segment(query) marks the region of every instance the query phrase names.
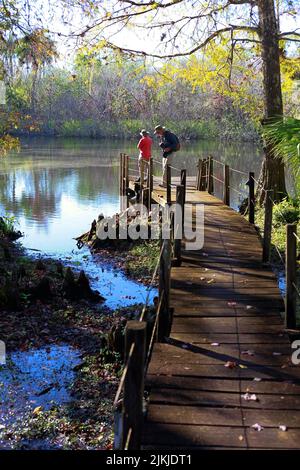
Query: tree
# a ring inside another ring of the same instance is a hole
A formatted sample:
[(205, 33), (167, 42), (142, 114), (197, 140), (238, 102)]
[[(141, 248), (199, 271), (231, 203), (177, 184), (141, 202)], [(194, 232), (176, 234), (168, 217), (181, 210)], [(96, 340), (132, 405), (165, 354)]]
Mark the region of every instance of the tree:
[[(259, 47), (263, 66), (264, 115), (262, 119), (262, 124), (282, 120), (283, 111), (280, 66), (280, 56), (284, 47), (287, 42), (300, 42), (300, 28), (284, 32), (280, 31), (280, 19), (286, 13), (295, 18), (300, 12), (299, 2), (295, 0), (278, 0), (275, 6), (275, 0), (209, 0), (204, 3), (199, 0), (192, 1), (193, 11), (189, 0), (146, 0), (138, 2), (134, 0), (118, 0), (110, 10), (102, 2), (96, 1), (92, 2), (96, 19), (80, 32), (80, 36), (91, 40), (90, 33), (96, 34), (102, 45), (127, 54), (160, 59), (170, 59), (187, 56), (201, 52), (205, 55), (205, 50), (209, 45), (216, 44), (222, 37), (230, 37), (230, 46), (227, 59), (233, 64), (236, 44), (241, 43), (247, 48), (251, 43)], [(265, 155), (260, 176), (261, 200), (263, 200), (266, 190), (273, 189), (276, 201), (282, 199), (286, 195), (284, 164), (280, 158), (275, 158), (273, 146), (267, 142), (264, 146)], [(156, 35), (159, 31), (161, 47), (158, 51), (147, 51), (137, 48), (124, 47), (117, 42), (118, 31), (129, 27), (144, 30)], [(161, 52), (162, 46), (166, 49)]]
[(31, 106), (33, 113), (36, 107), (36, 86), (38, 77), (38, 73), (41, 67), (52, 62), (54, 58), (58, 58), (58, 55), (54, 41), (48, 37), (44, 30), (36, 29), (29, 34), (22, 37), (16, 41), (15, 50), (17, 56), (21, 64), (26, 64), (32, 68)]

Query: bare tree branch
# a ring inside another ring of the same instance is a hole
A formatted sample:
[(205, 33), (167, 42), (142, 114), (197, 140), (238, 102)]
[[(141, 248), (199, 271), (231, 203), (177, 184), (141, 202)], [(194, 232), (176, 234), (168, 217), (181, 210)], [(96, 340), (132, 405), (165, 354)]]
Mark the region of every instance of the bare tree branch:
[(258, 33), (258, 28), (247, 26), (237, 26), (231, 25), (231, 26), (219, 29), (210, 34), (206, 39), (195, 47), (187, 51), (163, 55), (150, 53), (146, 53), (145, 51), (134, 50), (132, 49), (126, 48), (107, 42), (107, 46), (113, 49), (125, 52), (131, 54), (135, 55), (146, 56), (160, 59), (164, 59), (176, 57), (182, 57), (194, 54), (194, 53), (203, 48), (210, 43), (210, 42), (224, 33), (234, 31), (242, 31), (253, 32)]

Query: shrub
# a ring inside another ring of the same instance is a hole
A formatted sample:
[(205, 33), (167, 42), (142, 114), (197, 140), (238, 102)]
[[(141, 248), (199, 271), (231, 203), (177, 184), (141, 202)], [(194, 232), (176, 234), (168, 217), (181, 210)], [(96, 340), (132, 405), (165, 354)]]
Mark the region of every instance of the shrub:
[(282, 224), (298, 222), (300, 219), (300, 209), (299, 205), (300, 203), (299, 199), (286, 198), (281, 202), (274, 206), (274, 222), (279, 225)]

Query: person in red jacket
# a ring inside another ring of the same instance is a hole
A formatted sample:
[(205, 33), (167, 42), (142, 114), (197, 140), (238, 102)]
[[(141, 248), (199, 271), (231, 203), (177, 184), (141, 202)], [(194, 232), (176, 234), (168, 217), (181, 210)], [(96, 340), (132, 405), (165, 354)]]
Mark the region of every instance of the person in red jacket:
[(144, 129), (142, 129), (141, 133), (140, 131), (141, 138), (138, 143), (137, 147), (140, 151), (138, 163), (139, 165), (139, 173), (140, 175), (137, 181), (137, 182), (142, 181), (147, 178), (148, 173), (149, 161), (151, 157), (152, 153), (152, 140), (150, 137), (148, 132)]

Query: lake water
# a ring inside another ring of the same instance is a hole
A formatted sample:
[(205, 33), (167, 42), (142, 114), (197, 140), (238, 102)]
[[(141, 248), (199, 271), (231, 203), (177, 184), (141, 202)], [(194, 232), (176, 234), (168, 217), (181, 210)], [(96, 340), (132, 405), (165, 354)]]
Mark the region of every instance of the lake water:
[[(118, 180), (119, 170), (119, 153), (124, 152), (131, 156), (137, 156), (136, 142), (111, 141), (78, 139), (59, 139), (32, 138), (22, 140), (22, 150), (2, 159), (0, 163), (0, 212), (15, 216), (24, 235), (22, 242), (26, 248), (38, 250), (44, 255), (62, 259), (66, 263), (78, 269), (83, 268), (90, 275), (93, 287), (98, 289), (107, 300), (107, 305), (113, 307), (144, 301), (147, 294), (146, 288), (126, 278), (105, 262), (99, 271), (99, 265), (86, 249), (78, 251), (74, 238), (89, 229), (91, 222), (101, 212), (108, 216), (113, 214), (119, 210)], [(194, 175), (198, 159), (211, 155), (237, 169), (247, 172), (251, 170), (257, 173), (261, 162), (261, 149), (250, 143), (228, 143), (212, 141), (184, 142), (181, 151), (175, 154), (172, 165), (179, 168), (186, 168), (188, 174)], [(232, 173), (232, 185), (244, 192), (246, 178), (237, 173)], [(160, 160), (160, 150), (155, 141), (153, 157)], [(240, 197), (237, 192), (232, 192), (232, 202), (236, 206)], [(217, 176), (222, 177), (222, 167), (216, 164), (215, 168)], [(220, 188), (216, 182), (216, 194), (220, 193)], [(156, 173), (161, 170), (156, 165)]]

